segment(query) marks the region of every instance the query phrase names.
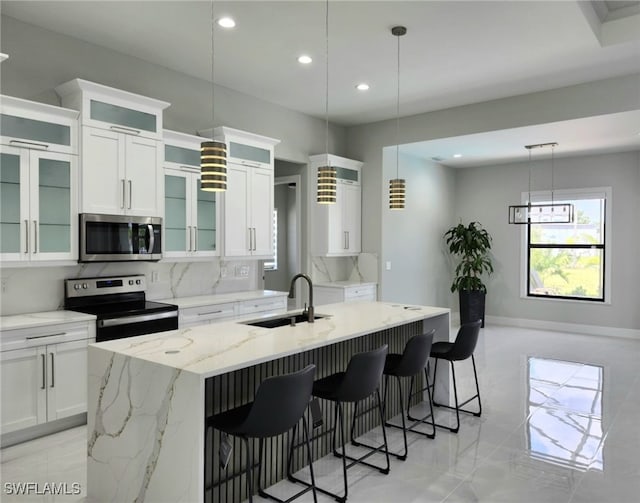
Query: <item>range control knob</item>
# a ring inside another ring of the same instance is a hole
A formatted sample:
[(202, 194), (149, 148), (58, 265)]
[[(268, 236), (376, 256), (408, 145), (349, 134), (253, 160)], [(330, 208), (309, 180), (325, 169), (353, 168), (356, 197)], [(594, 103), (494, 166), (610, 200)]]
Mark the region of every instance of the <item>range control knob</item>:
[(88, 288), (88, 284), (87, 283), (83, 283), (82, 286), (83, 289), (87, 289)]
[(139, 278), (137, 281), (136, 279), (136, 284), (139, 285), (141, 284), (141, 280)]
[(134, 280), (129, 280), (129, 285), (133, 285), (134, 284)]
[(81, 287), (81, 285), (79, 284), (74, 284), (74, 288), (75, 290), (79, 290)]

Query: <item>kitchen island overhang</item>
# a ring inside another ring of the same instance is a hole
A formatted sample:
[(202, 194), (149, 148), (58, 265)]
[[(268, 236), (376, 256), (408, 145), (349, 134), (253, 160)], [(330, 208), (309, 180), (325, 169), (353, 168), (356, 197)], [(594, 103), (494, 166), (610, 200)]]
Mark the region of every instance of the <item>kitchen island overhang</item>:
[[(376, 302), (322, 305), (321, 314), (329, 315), (315, 322), (269, 329), (234, 322), (206, 325), (92, 345), (89, 349), (88, 475), (88, 496), (91, 501), (219, 501), (211, 492), (205, 499), (206, 489), (219, 482), (209, 472), (205, 475), (205, 456), (210, 466), (213, 458), (212, 447), (205, 440), (205, 417), (212, 412), (244, 403), (252, 398), (255, 386), (266, 376), (291, 371), (297, 366), (313, 361), (318, 366), (316, 378), (344, 368), (350, 354), (377, 344), (388, 343), (391, 351), (400, 352), (411, 335), (434, 328), (436, 332), (435, 340), (450, 340), (449, 309)], [(232, 496), (224, 499), (237, 500), (245, 496), (239, 479), (233, 483)]]

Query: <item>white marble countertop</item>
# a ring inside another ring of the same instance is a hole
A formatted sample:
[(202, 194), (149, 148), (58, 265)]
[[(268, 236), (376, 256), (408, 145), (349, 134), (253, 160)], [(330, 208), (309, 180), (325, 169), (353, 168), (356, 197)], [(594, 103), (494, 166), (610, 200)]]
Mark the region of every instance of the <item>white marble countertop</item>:
[(318, 308), (315, 315), (324, 314), (329, 316), (311, 323), (299, 323), (296, 327), (286, 326), (270, 329), (252, 326), (236, 322), (228, 322), (192, 327), (178, 330), (99, 343), (90, 346), (165, 366), (197, 374), (204, 378), (225, 373), (282, 357), (335, 343), (389, 328), (449, 313), (449, 309), (444, 308), (375, 302), (355, 302), (325, 305)]
[(4, 331), (18, 329), (31, 328), (43, 326), (77, 322), (92, 321), (96, 319), (96, 315), (87, 314), (73, 311), (61, 310), (56, 311), (42, 312), (21, 314), (4, 316), (0, 317), (0, 330)]
[(364, 282), (344, 280), (345, 281), (324, 282), (314, 283), (314, 286), (341, 288), (353, 287), (362, 286), (375, 286), (378, 284), (374, 282)]
[(274, 297), (287, 296), (289, 292), (284, 292), (268, 290), (256, 290), (250, 291), (210, 295), (203, 295), (188, 297), (170, 298), (158, 300), (158, 302), (163, 302), (177, 305), (180, 309), (184, 309), (203, 306), (221, 304), (229, 302), (260, 299)]

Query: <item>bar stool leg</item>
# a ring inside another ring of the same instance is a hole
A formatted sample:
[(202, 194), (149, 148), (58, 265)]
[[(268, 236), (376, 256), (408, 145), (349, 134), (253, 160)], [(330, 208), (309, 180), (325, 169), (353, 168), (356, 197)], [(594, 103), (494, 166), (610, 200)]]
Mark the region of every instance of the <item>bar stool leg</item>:
[(246, 471), (247, 483), (248, 495), (249, 503), (253, 503), (253, 492), (252, 473), (252, 469), (251, 452), (249, 443), (249, 439), (246, 437), (242, 437), (245, 444), (247, 457)]
[(341, 454), (343, 469), (344, 495), (343, 497), (336, 497), (337, 501), (344, 503), (348, 496), (347, 471), (346, 459), (347, 459), (345, 446), (346, 442), (344, 427), (344, 422), (342, 406), (341, 402), (337, 402), (337, 405), (339, 413), (340, 426), (342, 446), (342, 456)]
[(383, 435), (384, 445), (384, 450), (386, 461), (386, 470), (379, 469), (380, 472), (387, 475), (390, 471), (390, 463), (388, 447), (385, 424), (384, 416), (382, 408), (382, 403), (379, 388), (376, 388), (376, 394), (378, 403), (378, 407), (380, 415), (381, 425)]
[(315, 479), (313, 467), (313, 459), (309, 433), (307, 419), (303, 416), (303, 424), (305, 440), (308, 459), (309, 465), (312, 488), (314, 503), (317, 503), (317, 493), (315, 483)]
[(475, 417), (480, 417), (482, 412), (482, 408), (480, 394), (479, 386), (476, 368), (475, 359), (473, 353), (471, 356), (472, 360), (474, 375), (477, 394), (479, 410), (477, 413), (472, 413)]

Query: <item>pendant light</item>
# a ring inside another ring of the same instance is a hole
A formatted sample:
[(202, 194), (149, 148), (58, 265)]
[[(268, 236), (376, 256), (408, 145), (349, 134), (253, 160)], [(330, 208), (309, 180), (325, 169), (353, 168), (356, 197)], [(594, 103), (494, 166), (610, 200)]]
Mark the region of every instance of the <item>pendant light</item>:
[(331, 166), (329, 158), (329, 98), (329, 4), (329, 0), (326, 0), (325, 19), (325, 62), (326, 68), (325, 79), (325, 148), (327, 163), (325, 166), (318, 167), (317, 172), (317, 203), (322, 204), (336, 204), (336, 188), (337, 183), (336, 176), (336, 169)]
[[(529, 171), (528, 201), (526, 205), (513, 205), (509, 206), (509, 224), (528, 224), (573, 223), (574, 217), (574, 208), (573, 204), (567, 203), (554, 203), (554, 150), (558, 145), (557, 141), (548, 143), (527, 145), (525, 147), (529, 153), (528, 167)], [(531, 156), (532, 149), (543, 148), (551, 147), (551, 203), (531, 204)]]
[(389, 208), (392, 210), (403, 210), (405, 207), (405, 192), (406, 187), (405, 180), (399, 178), (399, 142), (400, 104), (400, 37), (405, 35), (407, 31), (406, 27), (402, 26), (396, 26), (391, 29), (391, 33), (397, 38), (397, 75), (396, 130), (396, 178), (389, 181)]
[[(226, 150), (226, 144), (223, 142), (210, 140), (201, 143), (201, 190), (215, 192), (226, 191), (227, 185)], [(214, 71), (215, 54), (214, 47), (214, 29), (215, 25), (214, 10), (214, 4), (213, 0), (211, 2), (211, 79), (212, 91), (211, 95), (212, 107), (212, 129), (215, 125), (215, 94)]]

